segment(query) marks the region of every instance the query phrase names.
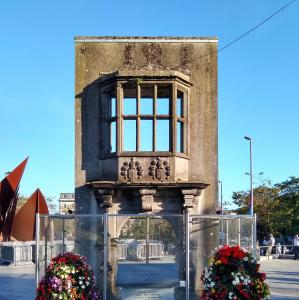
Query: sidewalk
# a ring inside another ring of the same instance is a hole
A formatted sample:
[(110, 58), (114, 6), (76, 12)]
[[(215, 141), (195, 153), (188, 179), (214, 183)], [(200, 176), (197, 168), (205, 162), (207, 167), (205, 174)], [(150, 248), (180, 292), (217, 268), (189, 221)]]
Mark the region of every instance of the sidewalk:
[(280, 259), (274, 260), (268, 260), (260, 262), (262, 271), (266, 272), (267, 278), (266, 282), (270, 285), (271, 299), (276, 300), (299, 300), (299, 260)]
[[(277, 259), (279, 260), (261, 261), (261, 270), (267, 273), (267, 282), (270, 286), (271, 295), (271, 299), (276, 300), (299, 300), (299, 260), (285, 260)], [(34, 266), (16, 267), (9, 268), (8, 266), (0, 265), (0, 300), (15, 300), (19, 299), (26, 300), (33, 300), (35, 296), (35, 287)]]
[(32, 266), (16, 267), (11, 267), (0, 265), (0, 300), (16, 300), (20, 299), (25, 300), (33, 300), (35, 297), (35, 269), (34, 265)]

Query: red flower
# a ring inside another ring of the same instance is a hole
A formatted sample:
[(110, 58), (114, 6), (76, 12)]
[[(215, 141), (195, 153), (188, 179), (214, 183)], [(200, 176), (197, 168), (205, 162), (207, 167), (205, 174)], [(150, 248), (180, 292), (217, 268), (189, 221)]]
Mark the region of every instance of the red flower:
[(221, 259), (220, 259), (222, 264), (226, 264), (224, 265), (228, 264), (228, 258), (224, 256), (225, 257), (221, 257)]
[(266, 279), (266, 274), (264, 273), (259, 273), (258, 276), (262, 282), (263, 281)]

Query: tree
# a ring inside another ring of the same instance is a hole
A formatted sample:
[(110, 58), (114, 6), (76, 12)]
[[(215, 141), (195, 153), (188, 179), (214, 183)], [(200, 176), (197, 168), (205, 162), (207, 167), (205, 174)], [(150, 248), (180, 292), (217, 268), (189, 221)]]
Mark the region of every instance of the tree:
[(57, 204), (56, 202), (55, 204), (56, 200), (54, 196), (47, 196), (46, 199), (47, 204), (49, 209), (49, 213), (56, 213), (57, 211)]
[[(290, 235), (293, 235), (299, 232), (299, 178), (295, 177), (290, 177), (290, 179), (274, 185), (273, 186), (269, 180), (264, 180), (262, 184), (254, 189), (254, 211), (257, 215), (257, 235), (260, 240), (265, 236), (271, 233), (278, 237)], [(238, 192), (234, 192), (232, 197), (234, 202), (238, 207), (235, 212), (242, 214), (247, 214), (249, 209), (250, 199), (250, 191), (240, 191)]]
[(285, 223), (283, 234), (292, 236), (299, 233), (299, 178), (294, 176), (283, 182), (275, 185), (280, 191), (279, 196), (279, 200), (280, 206), (284, 208), (283, 213), (284, 211), (283, 219), (284, 225)]
[(26, 201), (27, 201), (28, 197), (23, 195), (18, 195), (17, 206), (16, 208), (17, 210), (21, 208)]
[[(278, 234), (278, 229), (276, 225), (273, 221), (277, 217), (275, 216), (277, 209), (278, 205), (278, 201), (279, 189), (271, 185), (270, 181), (265, 181), (263, 184), (255, 188), (253, 192), (254, 198), (254, 211), (257, 215), (257, 234), (258, 238), (262, 238), (270, 233)], [(234, 202), (239, 208), (235, 211), (240, 214), (247, 214), (249, 210), (250, 204), (250, 191), (242, 191), (240, 192), (234, 192), (232, 197)]]
[[(52, 196), (48, 196), (47, 198), (46, 196), (46, 200), (49, 210), (50, 213), (55, 213), (57, 210), (57, 204), (55, 202), (56, 198)], [(19, 195), (18, 197), (17, 206), (17, 210), (19, 210), (25, 203), (29, 197), (25, 195)]]

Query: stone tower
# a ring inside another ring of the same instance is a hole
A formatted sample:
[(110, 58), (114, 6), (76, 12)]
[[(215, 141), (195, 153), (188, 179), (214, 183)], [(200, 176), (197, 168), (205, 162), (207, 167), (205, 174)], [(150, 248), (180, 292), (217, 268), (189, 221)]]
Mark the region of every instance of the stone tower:
[[(193, 214), (214, 214), (218, 194), (217, 109), (217, 38), (187, 37), (75, 37), (76, 55), (75, 117), (76, 131), (76, 154), (75, 158), (76, 186), (75, 196), (77, 213), (161, 213), (182, 213), (187, 210)], [(213, 241), (206, 243), (205, 248), (198, 255), (196, 265), (202, 266), (210, 247), (214, 246)], [(120, 233), (115, 231), (113, 239)]]

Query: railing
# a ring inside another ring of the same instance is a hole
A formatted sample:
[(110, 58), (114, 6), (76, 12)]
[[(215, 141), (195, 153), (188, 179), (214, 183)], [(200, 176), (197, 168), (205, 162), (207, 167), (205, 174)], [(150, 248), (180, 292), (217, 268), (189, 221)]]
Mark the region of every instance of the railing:
[(271, 246), (272, 245), (265, 246), (261, 246), (257, 247), (258, 256), (260, 259), (265, 258), (268, 260), (272, 259), (273, 258), (293, 258), (293, 252), (292, 254), (293, 248), (293, 246), (291, 245), (283, 245), (278, 244)]

